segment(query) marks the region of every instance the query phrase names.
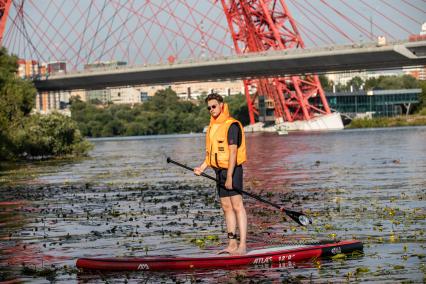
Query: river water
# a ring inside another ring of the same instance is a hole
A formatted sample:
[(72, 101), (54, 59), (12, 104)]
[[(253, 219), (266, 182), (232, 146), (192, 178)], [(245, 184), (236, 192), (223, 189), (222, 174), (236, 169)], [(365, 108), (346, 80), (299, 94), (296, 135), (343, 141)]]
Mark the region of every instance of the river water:
[(91, 140), (95, 146), (88, 158), (77, 160), (46, 161), (3, 165), (0, 172), (0, 280), (19, 280), (43, 283), (51, 281), (64, 282), (194, 282), (237, 283), (242, 282), (293, 283), (362, 281), (366, 282), (391, 283), (404, 281), (425, 282), (426, 166), (426, 127), (355, 130), (321, 133), (291, 133), (285, 137), (272, 134), (247, 134), (248, 156), (244, 174), (245, 189), (288, 207), (310, 213), (315, 223), (307, 228), (300, 227), (272, 208), (246, 197), (245, 201), (249, 220), (249, 248), (264, 243), (271, 245), (302, 240), (331, 239), (357, 239), (364, 242), (364, 254), (336, 260), (319, 259), (287, 267), (242, 267), (232, 270), (221, 269), (179, 272), (93, 273), (77, 271), (74, 261), (80, 257), (141, 256), (149, 255), (197, 255), (213, 252), (225, 246), (226, 238), (223, 219), (212, 181), (165, 162), (168, 156), (193, 168), (203, 160), (204, 136), (200, 134), (104, 139)]

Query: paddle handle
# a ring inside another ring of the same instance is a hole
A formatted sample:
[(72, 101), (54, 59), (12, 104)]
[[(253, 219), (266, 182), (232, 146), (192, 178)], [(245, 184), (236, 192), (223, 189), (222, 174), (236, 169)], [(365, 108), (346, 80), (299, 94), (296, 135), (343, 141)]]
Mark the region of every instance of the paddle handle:
[[(188, 170), (193, 171), (194, 171), (194, 168), (189, 167), (185, 165), (173, 160), (169, 157), (167, 159), (167, 163), (172, 163)], [(200, 175), (210, 179), (217, 182), (219, 181), (215, 178), (209, 175), (204, 173), (203, 171)]]

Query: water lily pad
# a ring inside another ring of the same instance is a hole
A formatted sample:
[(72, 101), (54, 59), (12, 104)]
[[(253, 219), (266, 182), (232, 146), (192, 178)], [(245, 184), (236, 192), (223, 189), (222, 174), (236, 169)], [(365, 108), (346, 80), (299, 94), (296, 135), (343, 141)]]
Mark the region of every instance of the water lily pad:
[(371, 270), (367, 267), (358, 267), (356, 270), (356, 274), (365, 273), (369, 272)]
[(345, 254), (339, 253), (341, 254), (337, 254), (331, 257), (333, 260), (343, 260), (347, 258), (347, 255)]

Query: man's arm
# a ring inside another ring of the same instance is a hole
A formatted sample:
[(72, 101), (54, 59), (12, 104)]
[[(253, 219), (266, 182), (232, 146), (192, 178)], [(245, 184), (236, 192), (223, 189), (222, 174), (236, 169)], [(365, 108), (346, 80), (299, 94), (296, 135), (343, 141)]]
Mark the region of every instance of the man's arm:
[(233, 145), (229, 145), (229, 149), (230, 155), (228, 163), (227, 176), (225, 184), (225, 187), (230, 190), (233, 189), (232, 183), (232, 179), (235, 166), (236, 166), (237, 158), (237, 148), (238, 148), (236, 144), (231, 144)]

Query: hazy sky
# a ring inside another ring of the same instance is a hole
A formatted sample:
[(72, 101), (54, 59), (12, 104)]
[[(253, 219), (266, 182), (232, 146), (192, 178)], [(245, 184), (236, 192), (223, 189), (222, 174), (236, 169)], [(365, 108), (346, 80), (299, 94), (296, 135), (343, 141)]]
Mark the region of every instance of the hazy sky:
[[(34, 58), (41, 61), (58, 60), (66, 60), (70, 66), (74, 65), (81, 69), (83, 64), (97, 60), (123, 60), (135, 64), (154, 63), (167, 61), (168, 56), (172, 55), (180, 59), (227, 55), (234, 52), (233, 44), (226, 19), (220, 1), (198, 0), (137, 0), (133, 1), (121, 0), (25, 0), (15, 0), (15, 7), (12, 7), (3, 44), (21, 57), (29, 59)], [(340, 44), (352, 42), (371, 41), (370, 35), (386, 35), (388, 39), (406, 39), (409, 34), (420, 33), (421, 23), (426, 22), (426, 2), (422, 0), (285, 0), (296, 22), (307, 47)], [(16, 17), (16, 5), (23, 1), (23, 17)]]

